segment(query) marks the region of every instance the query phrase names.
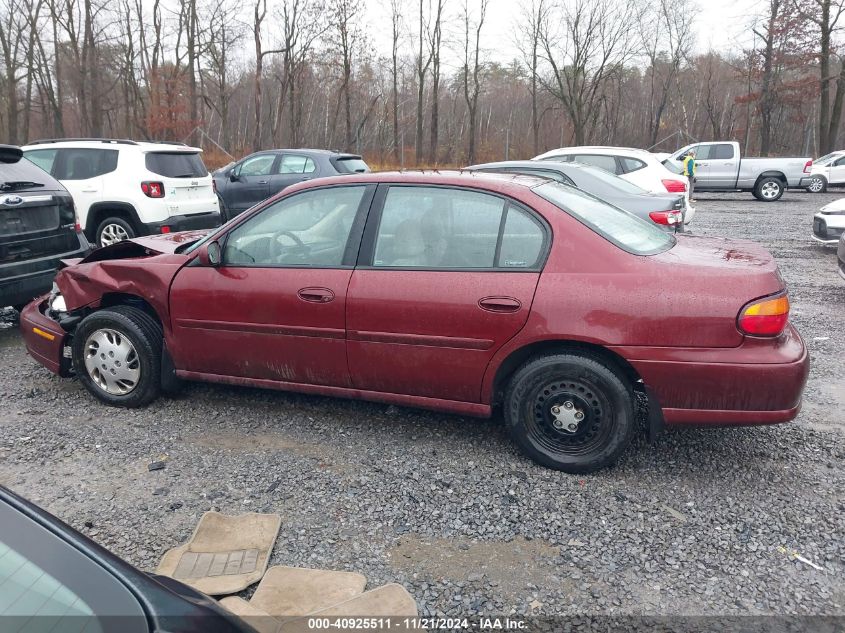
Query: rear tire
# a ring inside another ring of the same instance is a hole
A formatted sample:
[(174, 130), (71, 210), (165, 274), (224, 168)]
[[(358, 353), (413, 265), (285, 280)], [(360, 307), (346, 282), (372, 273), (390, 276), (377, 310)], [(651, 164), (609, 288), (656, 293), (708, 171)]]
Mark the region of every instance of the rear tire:
[(825, 177), (820, 175), (816, 175), (811, 177), (810, 184), (806, 188), (807, 191), (811, 193), (825, 193), (827, 190), (828, 183)]
[(765, 202), (771, 202), (779, 200), (782, 196), (785, 189), (783, 181), (776, 177), (763, 177), (758, 181), (753, 190), (753, 195), (759, 200)]
[(98, 227), (95, 234), (95, 238), (97, 246), (101, 247), (113, 244), (128, 239), (136, 237), (137, 233), (132, 224), (123, 218), (119, 217), (108, 217), (101, 222)]
[(146, 312), (131, 306), (117, 306), (94, 312), (83, 319), (75, 330), (72, 346), (73, 363), (80, 380), (89, 392), (102, 402), (114, 406), (132, 408), (146, 406), (159, 395), (161, 388), (161, 356), (163, 337), (161, 325)]
[(527, 362), (512, 377), (505, 395), (504, 408), (506, 426), (515, 442), (527, 456), (543, 466), (573, 474), (589, 473), (613, 464), (631, 443), (636, 426), (633, 390), (629, 381), (614, 366), (591, 356), (566, 353), (538, 357)]

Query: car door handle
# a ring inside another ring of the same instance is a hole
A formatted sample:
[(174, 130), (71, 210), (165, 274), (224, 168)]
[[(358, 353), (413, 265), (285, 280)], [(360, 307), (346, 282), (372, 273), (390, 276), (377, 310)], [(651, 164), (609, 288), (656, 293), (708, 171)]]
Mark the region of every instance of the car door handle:
[(263, 181), (258, 181), (258, 184), (267, 184), (270, 182), (267, 180), (261, 180)]
[(480, 308), (486, 311), (497, 313), (513, 313), (519, 311), (521, 307), (521, 302), (515, 298), (509, 297), (486, 297), (479, 300), (478, 304)]
[(89, 193), (94, 193), (98, 191), (97, 189), (82, 189), (82, 192)]
[(332, 301), (335, 297), (334, 292), (326, 288), (312, 287), (309, 287), (298, 290), (298, 295), (301, 300), (313, 303), (327, 303)]

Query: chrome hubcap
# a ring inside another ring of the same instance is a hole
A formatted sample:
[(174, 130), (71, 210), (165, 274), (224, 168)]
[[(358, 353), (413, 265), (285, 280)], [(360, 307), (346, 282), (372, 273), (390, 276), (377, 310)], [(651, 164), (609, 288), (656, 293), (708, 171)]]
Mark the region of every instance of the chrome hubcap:
[(124, 227), (118, 224), (108, 224), (103, 229), (101, 233), (100, 240), (102, 246), (107, 246), (130, 238), (129, 234)]
[(773, 182), (767, 182), (761, 187), (761, 192), (764, 198), (769, 198), (769, 199), (777, 197), (779, 195), (781, 188), (777, 183)]
[(137, 386), (141, 375), (139, 358), (133, 344), (122, 333), (109, 329), (100, 329), (92, 333), (86, 340), (84, 356), (84, 363), (89, 376), (96, 385), (110, 395), (125, 395), (129, 393)]
[(559, 405), (553, 405), (550, 410), (554, 419), (552, 423), (555, 429), (567, 433), (574, 433), (578, 431), (578, 425), (584, 418), (584, 413), (578, 409), (572, 401), (568, 400)]

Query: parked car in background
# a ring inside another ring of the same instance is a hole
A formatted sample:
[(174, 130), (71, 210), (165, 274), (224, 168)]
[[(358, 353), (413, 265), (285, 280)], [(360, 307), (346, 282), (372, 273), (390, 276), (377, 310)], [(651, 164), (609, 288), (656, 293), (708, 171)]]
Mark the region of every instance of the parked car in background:
[(60, 181), (73, 196), (80, 222), (90, 242), (103, 246), (136, 236), (220, 226), (220, 214), (211, 178), (202, 161), (202, 149), (178, 143), (157, 143), (110, 139), (53, 139), (35, 141), (23, 147), (25, 157)]
[(805, 344), (788, 319), (789, 300), (775, 261), (767, 251), (752, 242), (669, 234), (580, 190), (541, 177), (463, 172), (357, 174), (300, 183), (203, 237), (199, 232), (137, 238), (102, 249), (57, 273), (57, 291), (28, 305), (20, 319), (28, 353), (53, 372), (69, 376), (72, 362), (81, 383), (100, 401), (114, 406), (143, 407), (180, 378), (365, 399), (484, 417), (502, 404), (507, 428), (525, 453), (540, 464), (577, 474), (613, 464), (637, 432), (636, 392), (649, 402), (650, 430), (664, 423), (718, 425), (783, 423), (796, 417), (809, 367)]
[(88, 253), (90, 247), (78, 223), (72, 198), (63, 186), (49, 175), (23, 158), (21, 149), (15, 146), (0, 145), (0, 307), (13, 306), (19, 309), (34, 298), (50, 290), (61, 259), (81, 257)]
[(827, 190), (828, 186), (845, 186), (845, 150), (833, 152), (813, 161), (813, 164), (809, 176), (805, 177), (803, 183), (806, 187), (807, 191), (813, 193), (823, 193)]
[(144, 573), (45, 511), (0, 485), (0, 585), (2, 630), (23, 633), (40, 631), (118, 633), (150, 633), (164, 631), (175, 633), (256, 633), (254, 629), (243, 620), (226, 610), (214, 599), (172, 578)]
[(787, 188), (802, 188), (806, 186), (805, 178), (809, 176), (813, 162), (811, 157), (791, 158), (759, 158), (741, 157), (739, 142), (704, 142), (688, 145), (676, 151), (663, 161), (664, 163), (680, 170), (683, 158), (689, 150), (695, 150), (695, 191), (750, 191), (757, 199), (766, 202), (771, 202), (780, 199)]
[(315, 149), (275, 149), (254, 153), (213, 173), (214, 184), (225, 219), (231, 219), (249, 208), (294, 184), (320, 177), (369, 172), (369, 168), (360, 155)]
[(532, 161), (507, 161), (475, 165), (465, 168), (466, 170), (490, 173), (518, 173), (549, 178), (558, 182), (578, 188), (606, 202), (629, 212), (670, 232), (683, 231), (686, 222), (691, 221), (694, 211), (685, 219), (686, 204), (684, 196), (679, 194), (652, 194), (632, 183), (602, 169), (574, 162)]
[(596, 146), (584, 146), (555, 149), (538, 156), (532, 160), (557, 161), (573, 161), (603, 169), (624, 179), (651, 193), (674, 193), (684, 195), (688, 209), (691, 208), (689, 197), (689, 181), (678, 169), (673, 170), (663, 164), (652, 154), (643, 150), (631, 148)]
[(813, 222), (813, 231), (812, 236), (814, 240), (822, 243), (834, 245), (838, 244), (840, 238), (845, 232), (845, 198), (841, 198), (830, 203), (822, 207), (814, 217)]
[(839, 274), (845, 281), (845, 233), (840, 240), (837, 252), (838, 264), (838, 268)]

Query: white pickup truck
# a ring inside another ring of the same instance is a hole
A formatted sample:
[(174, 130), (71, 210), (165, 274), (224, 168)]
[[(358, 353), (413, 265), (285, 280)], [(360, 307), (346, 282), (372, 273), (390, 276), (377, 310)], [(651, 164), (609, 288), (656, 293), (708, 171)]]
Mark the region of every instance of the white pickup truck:
[(675, 170), (682, 169), (682, 159), (691, 148), (696, 151), (695, 191), (750, 191), (757, 199), (766, 202), (779, 200), (787, 188), (804, 188), (808, 177), (812, 167), (812, 157), (794, 158), (758, 158), (740, 157), (739, 142), (702, 142), (686, 146), (671, 154), (663, 160), (664, 165)]

